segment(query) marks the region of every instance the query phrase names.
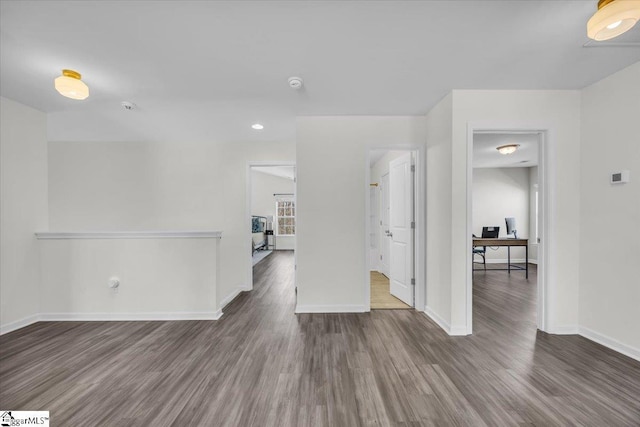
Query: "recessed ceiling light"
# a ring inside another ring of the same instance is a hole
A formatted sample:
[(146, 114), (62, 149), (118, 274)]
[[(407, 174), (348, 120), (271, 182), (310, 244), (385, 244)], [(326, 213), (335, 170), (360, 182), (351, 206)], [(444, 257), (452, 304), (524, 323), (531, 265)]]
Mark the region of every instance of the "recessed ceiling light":
[(265, 127), (261, 124), (257, 123), (250, 126), (255, 130), (261, 130)]
[(89, 87), (83, 82), (82, 82), (80, 73), (73, 70), (63, 69), (62, 71), (62, 75), (56, 78), (54, 82), (55, 89), (62, 95), (69, 98), (77, 100), (85, 100), (89, 95)]
[(501, 146), (500, 146), (496, 148), (501, 154), (506, 155), (514, 153), (518, 148), (520, 144), (509, 144)]
[(598, 3), (598, 10), (589, 20), (587, 24), (587, 31), (588, 37), (597, 41), (609, 40), (618, 36), (624, 33), (633, 27), (640, 19), (640, 0), (600, 0)]

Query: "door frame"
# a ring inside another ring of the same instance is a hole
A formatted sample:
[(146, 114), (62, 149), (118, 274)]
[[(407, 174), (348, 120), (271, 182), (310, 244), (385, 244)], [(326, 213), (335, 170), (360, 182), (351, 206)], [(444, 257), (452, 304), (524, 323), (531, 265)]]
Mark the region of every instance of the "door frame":
[[(370, 171), (371, 150), (410, 151), (415, 154), (414, 195), (414, 219), (416, 224), (414, 234), (414, 268), (416, 284), (415, 285), (414, 306), (415, 310), (424, 311), (426, 304), (426, 263), (419, 260), (425, 260), (426, 240), (426, 150), (424, 146), (400, 144), (396, 145), (376, 146), (372, 145), (367, 147), (365, 158), (365, 184), (362, 189), (366, 199), (364, 220), (365, 228), (364, 254), (368, 255), (370, 244), (370, 211), (369, 192), (371, 176)], [(371, 287), (370, 273), (372, 265), (368, 256), (365, 256), (365, 277), (363, 289), (364, 305), (365, 312), (371, 311)]]
[(473, 334), (473, 300), (472, 244), (473, 222), (472, 214), (473, 184), (473, 139), (474, 133), (534, 133), (539, 135), (538, 158), (539, 220), (539, 232), (537, 276), (537, 326), (539, 330), (548, 332), (549, 322), (549, 306), (555, 300), (556, 274), (555, 208), (556, 186), (555, 162), (556, 156), (555, 128), (546, 123), (506, 123), (484, 122), (469, 122), (467, 126), (467, 142), (466, 195), (467, 199), (466, 226), (467, 249), (466, 254), (466, 324), (467, 334)]
[[(252, 239), (251, 227), (252, 207), (252, 177), (251, 173), (253, 167), (265, 167), (294, 166), (294, 184), (293, 197), (294, 203), (297, 207), (297, 170), (295, 161), (248, 161), (246, 167), (245, 214), (245, 232), (243, 232), (245, 244), (244, 245), (248, 254), (248, 268), (246, 274), (246, 282), (247, 284), (243, 290), (249, 291), (253, 290), (253, 275), (252, 254), (251, 247), (249, 243)], [(294, 265), (297, 265), (297, 251), (294, 250)], [(297, 246), (297, 229), (294, 238), (294, 248)], [(294, 285), (297, 286), (296, 272), (294, 266)], [(296, 220), (297, 218), (297, 209), (296, 210)]]

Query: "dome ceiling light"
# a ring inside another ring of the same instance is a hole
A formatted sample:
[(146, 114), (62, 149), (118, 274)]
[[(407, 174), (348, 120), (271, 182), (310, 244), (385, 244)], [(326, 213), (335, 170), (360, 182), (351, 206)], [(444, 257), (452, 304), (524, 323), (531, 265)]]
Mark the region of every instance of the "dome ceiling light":
[(608, 40), (616, 37), (631, 29), (640, 19), (640, 0), (600, 0), (598, 3), (598, 10), (589, 20), (587, 24), (587, 33), (589, 38), (598, 41)]
[(513, 153), (518, 149), (519, 145), (520, 144), (510, 144), (506, 145), (500, 146), (496, 148), (500, 153), (504, 155), (508, 155)]
[(62, 69), (62, 75), (55, 79), (55, 89), (62, 95), (69, 98), (77, 100), (85, 100), (89, 95), (89, 88), (81, 79), (81, 74), (74, 70)]

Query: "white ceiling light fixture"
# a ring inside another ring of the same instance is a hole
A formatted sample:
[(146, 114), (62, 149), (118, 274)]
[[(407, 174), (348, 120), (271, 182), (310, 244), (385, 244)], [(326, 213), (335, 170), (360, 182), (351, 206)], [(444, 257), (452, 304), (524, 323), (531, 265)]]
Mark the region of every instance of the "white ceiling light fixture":
[(256, 130), (260, 130), (264, 129), (264, 126), (262, 124), (256, 123), (251, 126), (252, 128), (252, 129)]
[(501, 146), (500, 146), (496, 148), (500, 153), (504, 155), (508, 155), (513, 153), (518, 149), (519, 145), (520, 144), (509, 144)]
[(81, 74), (74, 70), (62, 69), (62, 75), (56, 78), (54, 82), (55, 89), (63, 96), (76, 100), (85, 100), (89, 95), (89, 88), (81, 79)]
[(598, 10), (589, 20), (587, 24), (587, 33), (589, 38), (598, 41), (608, 40), (616, 37), (631, 29), (640, 19), (640, 0), (600, 0), (598, 3)]

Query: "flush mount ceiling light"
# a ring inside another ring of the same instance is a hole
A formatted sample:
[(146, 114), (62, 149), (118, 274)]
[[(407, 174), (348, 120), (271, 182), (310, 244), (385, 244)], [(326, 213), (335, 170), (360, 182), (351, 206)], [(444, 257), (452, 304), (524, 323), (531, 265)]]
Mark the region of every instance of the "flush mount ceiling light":
[(616, 37), (631, 29), (640, 19), (640, 0), (600, 0), (598, 3), (598, 10), (589, 20), (587, 24), (587, 33), (589, 38), (598, 41), (608, 40)]
[(55, 89), (62, 95), (69, 98), (77, 100), (85, 100), (89, 95), (89, 87), (83, 82), (82, 82), (80, 73), (73, 70), (63, 69), (62, 71), (62, 75), (55, 79)]
[(265, 127), (261, 124), (257, 123), (255, 124), (251, 125), (252, 129), (257, 130), (261, 130)]
[(506, 155), (514, 153), (518, 148), (520, 144), (510, 144), (506, 145), (500, 146), (496, 148), (501, 154)]

